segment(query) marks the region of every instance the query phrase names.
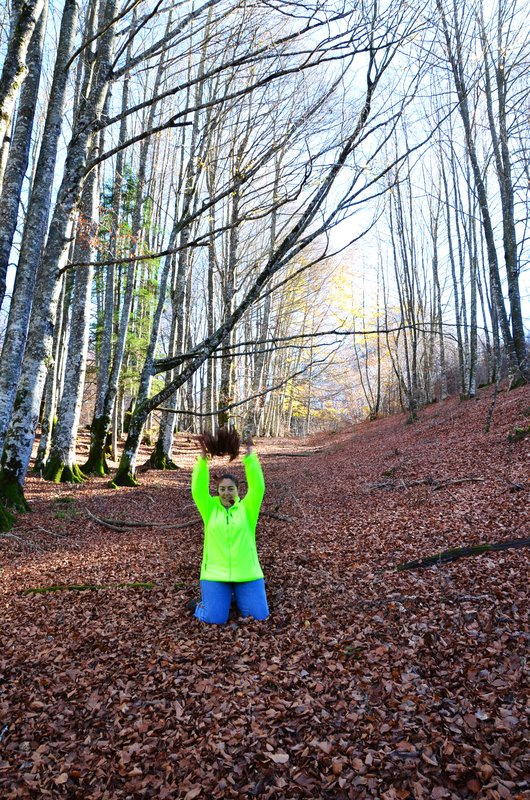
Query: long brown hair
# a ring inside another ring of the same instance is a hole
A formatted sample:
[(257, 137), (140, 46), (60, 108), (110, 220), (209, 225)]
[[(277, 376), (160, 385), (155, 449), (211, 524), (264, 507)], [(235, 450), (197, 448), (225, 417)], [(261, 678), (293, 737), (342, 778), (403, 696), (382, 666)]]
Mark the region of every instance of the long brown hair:
[(241, 442), (239, 434), (236, 429), (223, 427), (214, 434), (207, 432), (201, 434), (198, 438), (200, 443), (208, 453), (213, 456), (222, 456), (229, 455), (229, 460), (232, 461), (239, 455)]

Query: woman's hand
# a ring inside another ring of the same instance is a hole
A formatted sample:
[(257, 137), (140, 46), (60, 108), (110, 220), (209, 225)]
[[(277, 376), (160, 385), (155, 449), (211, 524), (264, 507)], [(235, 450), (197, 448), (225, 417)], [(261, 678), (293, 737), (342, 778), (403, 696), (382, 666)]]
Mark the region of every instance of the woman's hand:
[(254, 451), (252, 439), (249, 437), (245, 443), (247, 456), (248, 455), (249, 455)]

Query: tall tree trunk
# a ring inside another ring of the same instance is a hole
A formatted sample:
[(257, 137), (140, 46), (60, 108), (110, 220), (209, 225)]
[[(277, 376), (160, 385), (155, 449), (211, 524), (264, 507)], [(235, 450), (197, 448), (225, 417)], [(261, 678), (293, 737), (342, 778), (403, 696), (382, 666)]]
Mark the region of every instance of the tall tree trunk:
[(0, 453), (3, 449), (6, 433), (10, 420), (16, 391), (20, 375), (34, 293), (36, 275), (40, 262), (48, 221), (58, 145), (64, 113), (65, 95), (68, 76), (66, 66), (72, 54), (77, 21), (78, 0), (65, 0), (56, 60), (45, 124), (23, 232), (4, 345), (0, 359)]
[(28, 73), (22, 88), (14, 130), (3, 177), (0, 176), (1, 193), (0, 198), (0, 308), (5, 297), (7, 268), (17, 221), (22, 184), (28, 165), (31, 146), (31, 140), (41, 74), (44, 37), (47, 13), (47, 1), (44, 7), (32, 37), (27, 55)]
[(503, 41), (502, 12), (499, 3), (497, 34), (497, 62), (494, 67), (497, 99), (498, 131), (494, 113), (492, 84), (489, 63), (489, 45), (483, 19), (480, 19), (480, 31), (485, 73), (486, 102), (490, 132), (493, 146), (502, 212), (504, 257), (508, 288), (508, 293), (514, 349), (518, 360), (519, 376), (515, 376), (514, 384), (518, 385), (526, 380), (530, 379), (530, 373), (521, 304), (521, 297), (519, 283), (519, 265), (515, 218), (514, 188), (507, 121), (508, 107), (508, 94), (510, 79), (507, 68), (507, 43)]
[(58, 322), (55, 326), (54, 331), (51, 365), (47, 372), (44, 389), (40, 425), (40, 438), (34, 465), (35, 472), (42, 474), (50, 450), (51, 438), (56, 418), (57, 401), (60, 396), (62, 369), (64, 362), (63, 354), (69, 332), (68, 323), (71, 307), (73, 284), (73, 275), (63, 276), (61, 293), (58, 308)]
[[(125, 353), (127, 335), (134, 299), (137, 262), (131, 260), (127, 267), (125, 288), (117, 337), (112, 360), (112, 366), (107, 385), (102, 410), (99, 416), (94, 415), (91, 427), (91, 436), (90, 449), (87, 461), (81, 468), (83, 473), (101, 475), (110, 472), (105, 458), (106, 441), (111, 429), (114, 407), (118, 393), (120, 377)], [(147, 174), (148, 157), (152, 142), (151, 138), (146, 138), (141, 144), (132, 223), (132, 247), (131, 258), (137, 253), (142, 238), (143, 212)], [(145, 121), (147, 129), (152, 127), (158, 105), (154, 102)], [(163, 59), (157, 72), (156, 87), (160, 85), (164, 70)]]
[[(98, 442), (99, 436), (100, 421), (103, 416), (111, 364), (114, 323), (116, 268), (114, 263), (103, 268), (105, 272), (105, 285), (103, 319), (97, 378), (95, 406), (91, 428)], [(111, 225), (109, 247), (109, 261), (117, 260), (120, 237), (119, 230), (121, 218), (121, 201), (124, 173), (124, 150), (120, 150), (117, 155), (112, 192)], [(127, 136), (127, 117), (125, 113), (129, 100), (129, 88), (130, 80), (127, 74), (123, 84), (121, 110), (124, 115), (121, 120), (117, 146), (123, 145)], [(89, 470), (101, 474), (105, 472), (103, 459), (99, 466), (92, 464)], [(128, 49), (128, 59), (132, 53), (132, 43)]]
[(98, 23), (103, 32), (99, 38), (94, 61), (94, 77), (88, 97), (84, 98), (76, 112), (72, 135), (66, 156), (63, 179), (57, 197), (47, 242), (39, 272), (28, 338), (10, 426), (5, 441), (2, 468), (0, 475), (0, 496), (5, 504), (27, 510), (22, 488), (29, 462), (39, 415), (39, 410), (52, 344), (60, 286), (59, 274), (66, 258), (68, 241), (74, 213), (78, 204), (83, 180), (85, 176), (88, 149), (93, 127), (101, 117), (109, 84), (110, 70), (115, 38), (115, 22), (118, 0), (108, 0)]
[[(84, 389), (89, 338), (91, 289), (94, 267), (77, 267), (75, 274), (75, 285), (70, 324), (70, 332), (63, 389), (57, 415), (57, 422), (54, 428), (50, 453), (44, 472), (44, 477), (55, 482), (79, 483), (85, 478), (76, 461), (76, 442)], [(80, 206), (75, 247), (73, 258), (74, 262), (93, 262), (95, 254), (93, 242), (96, 230), (99, 201), (99, 171), (96, 169), (89, 173), (84, 183)]]
[(436, 0), (436, 5), (441, 19), (446, 46), (458, 100), (458, 106), (464, 129), (466, 145), (472, 169), (482, 221), (488, 259), (490, 282), (493, 301), (507, 355), (511, 386), (526, 380), (516, 349), (504, 303), (493, 225), (491, 217), (486, 186), (479, 162), (475, 145), (474, 133), (469, 106), (469, 91), (465, 82), (463, 62), (463, 45), (458, 21), (455, 17), (455, 35), (456, 43), (453, 48), (448, 22), (441, 0)]
[(2, 143), (10, 124), (17, 95), (26, 74), (26, 57), (30, 41), (43, 9), (45, 0), (26, 0), (22, 2), (17, 2), (14, 8), (15, 19), (10, 34), (2, 72), (0, 78), (0, 143)]

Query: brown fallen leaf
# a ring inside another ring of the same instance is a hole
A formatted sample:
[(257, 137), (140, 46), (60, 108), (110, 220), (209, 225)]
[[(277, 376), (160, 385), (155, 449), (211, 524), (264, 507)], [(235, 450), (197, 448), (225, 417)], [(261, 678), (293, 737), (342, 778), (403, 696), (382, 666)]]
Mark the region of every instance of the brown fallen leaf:
[(269, 758), (273, 761), (278, 764), (286, 764), (289, 760), (289, 755), (285, 753), (267, 753), (268, 758)]

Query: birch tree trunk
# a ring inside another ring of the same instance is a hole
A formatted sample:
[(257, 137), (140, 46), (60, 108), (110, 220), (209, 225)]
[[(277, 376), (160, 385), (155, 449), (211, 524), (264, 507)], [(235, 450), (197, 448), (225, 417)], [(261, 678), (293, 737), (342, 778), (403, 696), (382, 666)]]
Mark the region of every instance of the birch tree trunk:
[(30, 41), (43, 9), (45, 0), (25, 0), (25, 2), (18, 2), (14, 8), (15, 19), (11, 30), (0, 81), (0, 143), (2, 143), (10, 124), (17, 95), (26, 74), (26, 57)]
[(438, 337), (440, 384), (440, 399), (444, 400), (448, 397), (447, 374), (447, 369), (445, 347), (445, 341), (443, 325), (443, 316), (442, 297), (439, 273), (439, 259), (438, 255), (439, 237), (438, 233), (441, 202), (441, 198), (438, 194), (436, 198), (436, 208), (431, 210), (430, 221), (430, 227), (432, 239), (432, 268), (434, 288), (434, 310), (433, 317), (436, 321), (436, 326)]
[[(116, 267), (114, 263), (105, 266), (105, 286), (102, 330), (97, 379), (95, 408), (91, 427), (97, 435), (98, 421), (103, 416), (111, 363), (114, 321)], [(114, 261), (118, 258), (119, 231), (121, 212), (121, 196), (123, 184), (124, 166), (124, 151), (120, 150), (117, 155), (114, 176), (112, 194), (111, 225), (109, 248), (109, 260)], [(129, 77), (125, 77), (122, 93), (122, 115), (126, 111), (129, 99)], [(124, 114), (121, 120), (117, 146), (123, 145), (127, 136), (127, 118)], [(128, 57), (132, 54), (132, 44), (129, 44)]]
[(40, 438), (35, 459), (34, 468), (35, 472), (42, 475), (50, 449), (51, 439), (55, 421), (56, 409), (61, 388), (61, 381), (64, 364), (64, 353), (68, 338), (69, 330), (69, 321), (74, 281), (73, 275), (63, 275), (57, 317), (58, 321), (54, 328), (52, 354), (45, 382), (40, 419)]
[[(177, 256), (175, 275), (171, 292), (172, 302), (172, 315), (169, 352), (176, 356), (183, 351), (184, 337), (185, 292), (187, 272), (189, 265), (189, 253), (187, 247), (191, 234), (191, 224), (183, 225), (182, 221), (188, 213), (195, 194), (197, 182), (201, 172), (209, 135), (208, 131), (210, 114), (206, 117), (205, 124), (206, 133), (199, 144), (200, 124), (200, 108), (204, 92), (203, 76), (206, 62), (207, 27), (198, 70), (198, 80), (194, 100), (196, 110), (193, 117), (189, 148), (189, 159), (184, 171), (184, 152), (186, 141), (184, 128), (180, 155), (181, 183), (183, 188), (183, 199), (182, 210), (178, 214), (179, 204), (177, 196), (175, 204), (175, 222), (172, 233), (173, 243), (180, 231), (179, 242), (180, 249)], [(173, 460), (173, 441), (177, 417), (178, 392), (168, 398), (167, 408), (172, 409), (162, 414), (157, 441), (154, 450), (147, 463), (152, 469), (177, 469), (178, 465)], [(133, 469), (128, 476), (123, 476), (125, 481), (133, 480)], [(166, 378), (166, 384), (172, 381), (171, 371)], [(191, 65), (187, 74), (191, 75)]]
[(41, 258), (49, 215), (58, 144), (64, 115), (65, 94), (68, 75), (66, 66), (72, 54), (78, 13), (78, 0), (65, 0), (56, 60), (45, 124), (22, 236), (15, 283), (10, 308), (4, 345), (0, 359), (0, 453), (3, 449), (6, 432), (10, 421), (17, 385), (19, 380), (33, 299), (36, 275)]
[[(483, 18), (480, 14), (479, 24), (485, 74), (486, 101), (488, 120), (494, 155), (501, 202), (503, 227), (503, 243), (514, 350), (518, 361), (518, 374), (514, 379), (513, 386), (519, 385), (530, 379), (530, 373), (521, 304), (521, 297), (519, 283), (519, 265), (515, 217), (514, 186), (512, 174), (512, 157), (509, 144), (509, 132), (507, 123), (508, 111), (511, 101), (509, 94), (511, 86), (510, 66), (507, 62), (508, 54), (512, 48), (510, 43), (504, 34), (503, 25), (504, 10), (503, 3), (499, 1), (497, 28), (497, 62), (493, 65), (497, 100), (497, 121), (495, 117), (493, 92), (489, 61), (491, 52)], [(508, 15), (508, 29), (513, 22)]]
[[(91, 439), (88, 459), (81, 469), (84, 474), (106, 475), (109, 471), (105, 456), (107, 438), (111, 429), (115, 403), (118, 393), (120, 376), (124, 359), (127, 334), (133, 306), (137, 265), (133, 258), (127, 266), (126, 282), (117, 337), (113, 355), (112, 364), (100, 416), (94, 415), (91, 427)], [(142, 220), (146, 184), (148, 156), (153, 141), (148, 138), (142, 142), (139, 157), (139, 163), (132, 223), (132, 238), (133, 246), (131, 257), (137, 253), (142, 236), (143, 218)], [(147, 129), (151, 129), (158, 106), (154, 103), (151, 107), (146, 122)], [(154, 91), (156, 96), (164, 71), (164, 60), (162, 59), (157, 74)]]
[[(44, 477), (57, 483), (81, 483), (85, 477), (76, 462), (76, 442), (84, 388), (89, 338), (91, 289), (94, 267), (77, 267), (75, 274), (75, 283), (72, 307), (64, 384), (57, 415), (57, 422), (54, 428), (50, 453), (44, 472)], [(75, 248), (73, 258), (74, 262), (93, 262), (95, 250), (93, 244), (98, 215), (99, 199), (99, 172), (96, 168), (90, 172), (85, 181), (81, 199)]]
[(27, 55), (28, 73), (22, 88), (11, 145), (9, 150), (4, 175), (0, 179), (1, 194), (0, 199), (0, 309), (5, 296), (7, 268), (17, 221), (22, 184), (28, 166), (31, 144), (31, 140), (40, 81), (47, 12), (46, 2), (32, 37)]
[(73, 216), (78, 203), (86, 167), (88, 149), (93, 127), (101, 116), (109, 84), (110, 69), (115, 39), (115, 22), (118, 0), (109, 0), (100, 17), (100, 29), (104, 31), (99, 37), (94, 62), (94, 75), (89, 94), (84, 98), (76, 112), (72, 138), (68, 147), (63, 175), (39, 272), (28, 338), (10, 426), (5, 442), (0, 483), (0, 497), (5, 505), (25, 511), (27, 507), (22, 488), (29, 462), (39, 416), (39, 410), (52, 344), (60, 286), (59, 274), (67, 255), (67, 248)]
[(492, 297), (500, 327), (509, 365), (510, 383), (513, 386), (525, 381), (524, 364), (518, 356), (503, 298), (497, 251), (486, 186), (477, 154), (472, 119), (469, 106), (469, 89), (466, 85), (463, 60), (464, 51), (458, 19), (456, 17), (456, 4), (454, 8), (454, 28), (455, 42), (453, 46), (448, 20), (441, 0), (436, 0), (436, 5), (441, 19), (446, 48), (457, 95), (459, 112), (463, 123), (466, 145), (471, 164), (486, 243)]

